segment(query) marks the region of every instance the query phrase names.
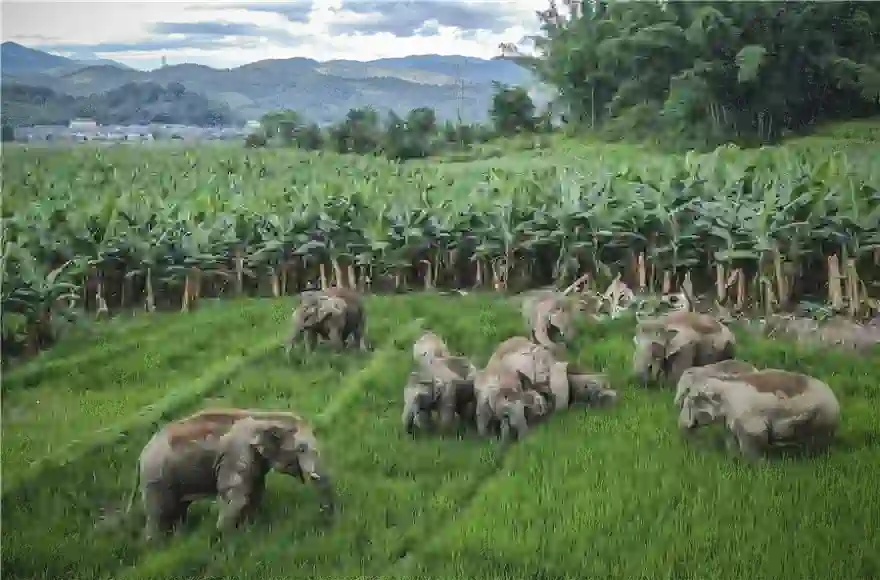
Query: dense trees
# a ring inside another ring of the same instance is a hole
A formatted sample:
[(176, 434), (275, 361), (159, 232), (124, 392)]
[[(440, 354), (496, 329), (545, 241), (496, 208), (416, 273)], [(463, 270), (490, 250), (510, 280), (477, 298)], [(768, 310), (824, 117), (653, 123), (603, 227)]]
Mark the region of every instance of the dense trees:
[(429, 107), (413, 108), (404, 118), (392, 110), (382, 119), (378, 112), (371, 108), (351, 109), (342, 121), (323, 130), (314, 123), (307, 124), (298, 113), (288, 110), (269, 113), (261, 118), (261, 138), (252, 137), (248, 139), (248, 146), (262, 146), (273, 140), (282, 145), (311, 150), (326, 148), (339, 153), (378, 154), (400, 161), (423, 158), (443, 152), (465, 150), (475, 143), (486, 142), (495, 137), (547, 130), (547, 116), (535, 116), (536, 107), (525, 89), (496, 84), (491, 113), (493, 120), (492, 126), (447, 122), (440, 124), (435, 111)]
[(539, 13), (542, 33), (531, 39), (535, 50), (524, 51), (511, 44), (501, 46), (507, 56), (535, 70), (541, 79), (559, 90), (557, 106), (570, 122), (613, 135), (675, 134), (694, 144), (714, 144), (724, 141), (767, 142), (827, 120), (880, 114), (880, 2), (749, 2), (564, 0), (562, 6), (551, 0), (548, 9)]
[(129, 83), (101, 94), (92, 95), (88, 97), (76, 97), (56, 92), (48, 88), (17, 84), (3, 85), (2, 90), (2, 108), (4, 121), (14, 126), (29, 125), (66, 125), (72, 118), (83, 117), (93, 118), (100, 124), (132, 124), (163, 123), (202, 126), (214, 126), (231, 124), (235, 117), (227, 105), (219, 105), (199, 94), (188, 91), (179, 83), (171, 83), (166, 86), (151, 82), (139, 83)]

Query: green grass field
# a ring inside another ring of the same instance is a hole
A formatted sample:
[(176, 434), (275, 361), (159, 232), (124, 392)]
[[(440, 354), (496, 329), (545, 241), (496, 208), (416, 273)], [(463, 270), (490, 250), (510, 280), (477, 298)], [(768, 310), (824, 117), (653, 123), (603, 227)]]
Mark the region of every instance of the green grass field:
[[(231, 579), (397, 577), (482, 578), (766, 578), (843, 579), (880, 577), (880, 439), (880, 358), (797, 350), (791, 345), (740, 336), (741, 357), (758, 365), (801, 370), (830, 382), (843, 406), (843, 429), (832, 455), (752, 467), (725, 456), (708, 438), (687, 446), (677, 432), (671, 392), (646, 391), (628, 382), (632, 330), (625, 321), (585, 326), (577, 345), (577, 360), (583, 366), (608, 373), (624, 397), (616, 410), (571, 410), (536, 428), (527, 439), (502, 454), (496, 441), (466, 438), (409, 438), (400, 428), (401, 390), (411, 366), (411, 344), (423, 327), (442, 333), (452, 348), (483, 364), (499, 341), (523, 332), (517, 306), (492, 294), (455, 297), (416, 295), (369, 297), (369, 330), (376, 350), (370, 354), (328, 352), (287, 364), (280, 346), (293, 300), (210, 300), (196, 313), (143, 315), (101, 324), (3, 376), (3, 577), (24, 579), (223, 578)], [(141, 543), (140, 509), (128, 523), (117, 516), (132, 482), (138, 452), (159, 423), (207, 404), (296, 409), (315, 423), (341, 498), (336, 523), (322, 526), (313, 490), (281, 475), (270, 475), (266, 502), (256, 521), (214, 550), (208, 544), (216, 516), (211, 502), (196, 503), (189, 526), (167, 548), (149, 549)]]

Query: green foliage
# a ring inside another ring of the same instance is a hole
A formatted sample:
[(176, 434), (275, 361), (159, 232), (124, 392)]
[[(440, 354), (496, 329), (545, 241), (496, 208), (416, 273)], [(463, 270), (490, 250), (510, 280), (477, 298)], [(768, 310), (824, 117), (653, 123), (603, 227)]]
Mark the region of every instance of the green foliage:
[(496, 132), (500, 135), (507, 136), (522, 132), (534, 132), (537, 124), (535, 117), (535, 107), (526, 89), (519, 87), (509, 87), (498, 84), (496, 92), (493, 97), (490, 115), (494, 123)]
[[(372, 285), (374, 289), (484, 286), (513, 288), (568, 283), (587, 271), (600, 286), (620, 273), (631, 287), (638, 285), (637, 259), (644, 254), (648, 287), (658, 289), (667, 275), (676, 286), (689, 270), (697, 292), (713, 290), (731, 300), (735, 292), (718, 286), (718, 273), (742, 272), (745, 307), (779, 308), (809, 296), (828, 297), (828, 257), (839, 256), (841, 272), (859, 293), (843, 300), (833, 299), (834, 308), (862, 314), (873, 307), (880, 242), (880, 169), (874, 144), (851, 142), (846, 145), (826, 139), (789, 147), (744, 151), (729, 146), (706, 155), (662, 156), (631, 148), (579, 147), (563, 153), (541, 148), (521, 156), (467, 164), (400, 164), (373, 157), (340, 156), (325, 152), (308, 153), (275, 148), (133, 149), (128, 148), (55, 150), (9, 147), (3, 154), (5, 239), (2, 307), (5, 319), (24, 321), (31, 352), (48, 341), (39, 338), (68, 306), (67, 293), (74, 304), (101, 311), (99, 294), (112, 310), (134, 306), (186, 308), (190, 298), (235, 294), (287, 294), (323, 279)], [(369, 143), (374, 116), (350, 118), (351, 127)], [(4, 344), (4, 356), (15, 352), (15, 340)]]
[(2, 88), (2, 104), (4, 119), (14, 126), (29, 125), (66, 125), (71, 119), (81, 117), (93, 118), (100, 124), (141, 124), (156, 123), (204, 126), (228, 125), (238, 120), (227, 105), (214, 103), (201, 95), (188, 91), (179, 83), (171, 83), (165, 86), (155, 83), (128, 83), (103, 93), (80, 97), (57, 93), (51, 89), (20, 84), (4, 84)]
[(513, 56), (513, 60), (531, 67), (543, 80), (559, 89), (558, 106), (572, 123), (606, 132), (610, 137), (631, 139), (652, 136), (686, 146), (711, 147), (724, 142), (765, 143), (828, 120), (864, 117), (880, 113), (880, 5), (871, 2), (786, 3), (780, 2), (620, 2), (555, 3), (539, 15), (543, 33), (534, 39), (539, 52), (536, 57)]
[[(286, 362), (279, 343), (288, 325), (291, 301), (234, 301), (207, 307), (190, 315), (145, 315), (103, 327), (4, 376), (3, 433), (3, 570), (7, 578), (225, 578), (243, 580), (290, 577), (292, 569), (302, 578), (534, 578), (713, 578), (718, 580), (771, 577), (847, 579), (856, 571), (868, 578), (880, 567), (873, 530), (880, 526), (880, 506), (873, 483), (880, 474), (875, 430), (880, 421), (879, 358), (798, 349), (785, 343), (741, 336), (741, 357), (759, 366), (796, 369), (828, 381), (841, 401), (844, 417), (839, 439), (828, 456), (751, 467), (714, 448), (711, 431), (689, 443), (677, 434), (670, 391), (648, 392), (629, 381), (632, 325), (625, 322), (585, 326), (571, 357), (582, 367), (605, 372), (623, 397), (616, 410), (573, 409), (553, 417), (508, 450), (473, 435), (409, 438), (400, 429), (401, 391), (412, 364), (409, 348), (422, 327), (440, 333), (453, 349), (483, 365), (498, 342), (523, 332), (517, 307), (500, 296), (445, 297), (422, 295), (368, 297), (373, 354), (334, 354), (323, 348), (308, 360), (298, 348), (292, 364)], [(338, 490), (340, 509), (332, 526), (320, 523), (314, 489), (288, 477), (270, 473), (264, 503), (251, 525), (212, 548), (209, 537), (216, 520), (213, 501), (196, 501), (182, 534), (164, 546), (148, 546), (141, 542), (142, 516), (138, 506), (127, 520), (119, 513), (132, 484), (138, 452), (160, 424), (205, 406), (292, 408), (314, 423)], [(571, 548), (589, 544), (589, 554)]]

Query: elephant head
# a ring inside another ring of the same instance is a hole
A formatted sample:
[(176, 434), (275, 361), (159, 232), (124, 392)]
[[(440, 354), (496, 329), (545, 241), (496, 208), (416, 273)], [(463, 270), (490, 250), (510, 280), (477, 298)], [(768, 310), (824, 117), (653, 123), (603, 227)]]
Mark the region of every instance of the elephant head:
[[(344, 317), (347, 305), (343, 298), (325, 295), (317, 292), (303, 292), (300, 305), (295, 309), (292, 318), (292, 331), (287, 341), (286, 348), (288, 356), (295, 341), (305, 332), (313, 332), (322, 325), (327, 323), (330, 318), (338, 318), (340, 327), (344, 324)], [(309, 346), (313, 346), (316, 339), (307, 337)]]
[(607, 376), (603, 374), (591, 374), (576, 372), (572, 372), (569, 368), (568, 377), (572, 402), (582, 403), (594, 407), (609, 407), (614, 405), (618, 399), (618, 392), (610, 388), (609, 382)]
[(431, 412), (435, 405), (435, 394), (432, 380), (425, 380), (417, 373), (411, 373), (410, 380), (404, 389), (404, 409), (401, 417), (404, 429), (409, 434), (414, 434), (415, 428), (424, 429), (432, 428)]
[(327, 513), (332, 513), (334, 509), (334, 493), (331, 479), (324, 469), (316, 437), (311, 430), (302, 425), (293, 425), (277, 422), (261, 421), (259, 427), (254, 430), (251, 444), (271, 468), (278, 472), (297, 477), (304, 483), (310, 481), (319, 488), (321, 496), (321, 508)]
[(573, 316), (571, 310), (565, 302), (560, 301), (554, 304), (549, 310), (547, 314), (547, 330), (550, 340), (554, 342), (568, 342), (573, 336)]
[(690, 431), (699, 427), (712, 424), (724, 419), (725, 415), (723, 411), (723, 400), (719, 391), (707, 386), (697, 390), (689, 392), (684, 398), (678, 421), (679, 428), (685, 431)]
[(650, 321), (640, 324), (633, 341), (635, 345), (632, 364), (633, 372), (639, 380), (645, 386), (667, 380), (677, 383), (682, 373), (695, 364), (699, 348), (700, 336), (692, 329), (682, 326), (669, 327), (659, 322)]
[(294, 315), (294, 323), (295, 327), (301, 330), (310, 329), (322, 324), (330, 317), (344, 315), (347, 305), (343, 298), (332, 296), (315, 295), (304, 298), (299, 308)]

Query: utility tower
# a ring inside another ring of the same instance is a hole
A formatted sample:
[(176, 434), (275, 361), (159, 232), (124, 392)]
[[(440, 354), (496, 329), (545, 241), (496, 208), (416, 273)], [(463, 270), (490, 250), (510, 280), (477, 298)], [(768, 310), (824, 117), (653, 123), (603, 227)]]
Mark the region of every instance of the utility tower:
[(462, 112), (464, 96), (464, 84), (461, 71), (461, 63), (456, 66), (456, 75), (457, 97), (458, 104), (457, 107), (457, 117), (459, 127), (462, 123)]

